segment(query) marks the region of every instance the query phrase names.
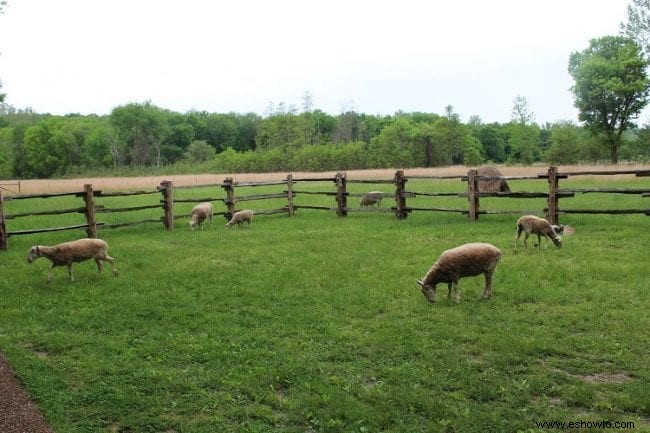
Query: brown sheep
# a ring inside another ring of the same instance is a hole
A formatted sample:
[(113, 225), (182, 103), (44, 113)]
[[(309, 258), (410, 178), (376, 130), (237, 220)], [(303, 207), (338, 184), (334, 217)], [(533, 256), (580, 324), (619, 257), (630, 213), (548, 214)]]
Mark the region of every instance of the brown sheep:
[(235, 213), (225, 226), (228, 228), (237, 223), (238, 227), (244, 222), (248, 222), (249, 226), (250, 225), (254, 214), (252, 210), (243, 210)]
[(28, 253), (27, 260), (30, 264), (39, 257), (46, 257), (52, 262), (48, 271), (48, 281), (52, 281), (52, 269), (57, 266), (67, 266), (70, 280), (74, 281), (72, 266), (73, 262), (81, 262), (93, 258), (97, 265), (99, 274), (102, 270), (102, 261), (105, 260), (112, 264), (113, 274), (117, 275), (114, 259), (107, 254), (108, 244), (100, 239), (88, 238), (63, 243), (53, 246), (32, 246)]
[(212, 223), (213, 215), (213, 205), (208, 202), (203, 202), (198, 204), (192, 209), (190, 222), (189, 223), (191, 230), (194, 230), (195, 226), (198, 224), (201, 229), (203, 229), (203, 224), (206, 219), (209, 219)]
[(492, 294), (492, 275), (502, 255), (501, 250), (489, 243), (469, 243), (444, 251), (425, 276), (423, 281), (417, 280), (422, 292), (429, 302), (435, 303), (436, 287), (438, 283), (448, 283), (448, 299), (451, 295), (452, 287), (456, 293), (456, 303), (460, 302), (460, 295), (459, 280), (463, 277), (476, 276), (484, 273), (485, 281), (485, 287), (482, 295), (482, 299), (489, 299)]
[(517, 253), (519, 240), (522, 233), (525, 233), (524, 241), (525, 249), (528, 250), (527, 241), (528, 237), (532, 234), (536, 234), (538, 239), (538, 251), (541, 250), (541, 237), (552, 240), (557, 248), (561, 248), (562, 244), (561, 238), (552, 225), (545, 219), (532, 215), (524, 215), (518, 219), (516, 226), (516, 235), (514, 248), (514, 252)]

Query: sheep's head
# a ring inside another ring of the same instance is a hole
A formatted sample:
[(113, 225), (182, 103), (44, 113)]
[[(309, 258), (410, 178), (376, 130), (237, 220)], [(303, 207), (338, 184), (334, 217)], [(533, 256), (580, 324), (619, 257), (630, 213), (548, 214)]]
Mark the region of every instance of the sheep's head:
[(558, 249), (562, 247), (562, 240), (560, 236), (558, 235), (556, 235), (552, 240), (555, 245)]
[(30, 264), (31, 263), (38, 258), (41, 257), (39, 246), (34, 246), (30, 248), (30, 249), (27, 256), (27, 260)]
[(432, 285), (428, 284), (425, 285), (422, 280), (417, 280), (418, 285), (420, 285), (422, 294), (426, 297), (429, 302), (434, 303), (435, 303), (436, 284)]

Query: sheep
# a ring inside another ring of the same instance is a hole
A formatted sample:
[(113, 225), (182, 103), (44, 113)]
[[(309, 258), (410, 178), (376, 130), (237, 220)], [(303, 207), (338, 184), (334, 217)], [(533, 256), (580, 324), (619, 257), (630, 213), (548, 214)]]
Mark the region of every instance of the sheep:
[[(538, 248), (541, 248), (541, 237), (552, 240), (557, 248), (561, 248), (562, 244), (561, 236), (556, 231), (552, 225), (545, 219), (532, 215), (524, 215), (519, 218), (516, 225), (516, 235), (514, 249), (515, 254), (518, 249), (519, 239), (522, 233), (525, 233), (524, 243), (526, 250), (528, 250), (527, 241), (528, 237), (532, 234), (536, 234), (538, 239)], [(563, 230), (563, 228), (561, 229), (558, 225), (558, 230)]]
[[(510, 188), (506, 179), (493, 179), (489, 180), (478, 180), (478, 186), (479, 192), (495, 193), (502, 192), (508, 193), (511, 192)], [(491, 177), (501, 177), (504, 175), (496, 167), (488, 166), (482, 166), (477, 169), (478, 176)]]
[(202, 231), (203, 229), (203, 224), (206, 219), (209, 219), (212, 223), (213, 215), (213, 205), (208, 202), (201, 202), (192, 209), (191, 216), (189, 223), (191, 230), (194, 230), (195, 226), (198, 224)]
[(383, 198), (384, 193), (380, 191), (370, 191), (362, 195), (359, 203), (360, 207), (370, 206), (375, 204), (379, 207)]
[(93, 238), (87, 238), (63, 243), (53, 246), (32, 246), (28, 252), (27, 261), (31, 263), (38, 258), (43, 257), (47, 258), (52, 262), (48, 271), (48, 281), (52, 281), (52, 271), (55, 266), (67, 266), (70, 280), (74, 281), (73, 271), (72, 266), (73, 262), (81, 262), (93, 258), (98, 266), (98, 273), (101, 273), (103, 265), (101, 261), (105, 260), (111, 263), (114, 275), (117, 275), (115, 260), (107, 254), (108, 244), (104, 240)]
[(448, 283), (448, 299), (451, 295), (452, 287), (456, 293), (456, 303), (460, 302), (461, 295), (458, 281), (463, 277), (476, 276), (484, 273), (485, 281), (485, 287), (482, 295), (482, 299), (489, 299), (492, 294), (492, 276), (498, 263), (501, 259), (502, 253), (500, 249), (490, 243), (468, 243), (457, 247), (444, 251), (425, 276), (423, 280), (417, 280), (423, 294), (429, 302), (435, 303), (436, 287), (438, 283)]
[(234, 224), (240, 225), (246, 221), (250, 225), (253, 217), (253, 210), (243, 210), (235, 213), (233, 215), (226, 225), (226, 228), (230, 228)]

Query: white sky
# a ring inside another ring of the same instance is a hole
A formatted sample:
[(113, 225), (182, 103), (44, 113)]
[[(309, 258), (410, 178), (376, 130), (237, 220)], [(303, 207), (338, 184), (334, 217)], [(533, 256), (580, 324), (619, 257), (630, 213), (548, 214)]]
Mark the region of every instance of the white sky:
[(570, 53), (586, 49), (591, 38), (618, 34), (620, 23), (626, 20), (628, 0), (375, 0), (371, 1), (337, 0), (317, 1), (301, 0), (10, 0), (0, 19), (0, 76), (7, 103), (17, 108), (31, 107), (38, 113), (108, 114), (117, 106), (149, 100), (159, 107), (183, 113), (192, 109), (218, 113), (253, 112), (264, 115), (270, 103), (300, 106), (306, 90), (312, 93), (314, 106), (335, 116), (345, 108), (368, 114), (394, 114), (397, 110), (444, 114), (444, 107), (451, 104), (464, 122), (476, 114), (485, 122), (509, 122), (515, 96), (525, 96), (538, 123), (578, 119), (570, 88), (574, 83), (567, 70)]

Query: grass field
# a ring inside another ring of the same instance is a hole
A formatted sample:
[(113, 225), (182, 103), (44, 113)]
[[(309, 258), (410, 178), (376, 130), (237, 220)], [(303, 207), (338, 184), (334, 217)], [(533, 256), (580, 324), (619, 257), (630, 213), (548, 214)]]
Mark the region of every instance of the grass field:
[[(221, 216), (203, 230), (191, 232), (183, 219), (170, 232), (155, 224), (100, 231), (100, 236), (109, 242), (120, 273), (97, 276), (94, 262), (75, 264), (75, 282), (69, 282), (65, 268), (55, 268), (53, 283), (47, 283), (47, 259), (28, 265), (24, 257), (32, 244), (48, 245), (84, 236), (80, 231), (10, 237), (10, 251), (0, 253), (0, 347), (58, 433), (91, 432), (541, 432), (550, 430), (537, 422), (634, 422), (634, 429), (583, 428), (572, 431), (650, 431), (650, 330), (649, 308), (650, 218), (643, 216), (566, 215), (560, 220), (575, 227), (576, 235), (564, 238), (564, 247), (512, 254), (516, 215), (483, 216), (474, 224), (458, 213), (415, 212), (403, 221), (388, 213), (352, 213), (343, 219), (330, 212), (300, 210), (294, 217), (258, 215), (251, 226), (226, 230)], [(494, 295), (490, 301), (481, 301), (482, 277), (462, 279), (462, 303), (448, 301), (441, 286), (437, 305), (427, 303), (416, 284), (443, 250), (471, 241), (491, 242), (503, 250), (503, 257), (494, 277)], [(584, 194), (565, 202), (572, 207), (650, 207), (638, 196)], [(482, 209), (543, 209), (543, 199), (482, 199)], [(79, 223), (78, 216), (46, 217), (9, 221), (17, 229)], [(466, 207), (466, 198), (430, 198), (421, 205)], [(39, 199), (8, 202), (8, 213), (45, 206)], [(545, 190), (544, 182), (520, 182), (514, 190)], [(608, 186), (648, 187), (650, 180), (622, 181)], [(409, 190), (427, 191), (426, 181), (408, 181)], [(333, 205), (332, 197), (309, 196), (308, 201)], [(60, 207), (79, 206), (79, 199), (62, 197)], [(455, 191), (463, 186), (450, 181), (437, 188)], [(575, 187), (595, 186), (595, 180), (578, 180)], [(201, 197), (204, 191), (184, 190), (183, 195)], [(352, 192), (366, 187), (351, 184)], [(258, 206), (277, 207), (273, 201)], [(150, 200), (149, 196), (125, 200)]]

